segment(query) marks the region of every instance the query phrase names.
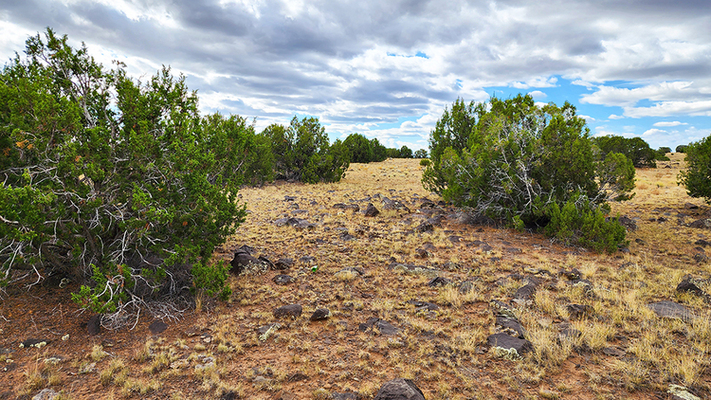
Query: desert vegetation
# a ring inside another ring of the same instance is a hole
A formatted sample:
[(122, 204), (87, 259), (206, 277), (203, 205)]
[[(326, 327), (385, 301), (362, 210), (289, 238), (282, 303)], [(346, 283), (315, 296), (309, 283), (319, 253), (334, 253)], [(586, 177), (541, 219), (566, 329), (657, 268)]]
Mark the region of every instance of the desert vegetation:
[(27, 59), (19, 57), (0, 74), (0, 174), (0, 235), (3, 289), (0, 305), (0, 398), (32, 398), (40, 393), (60, 399), (126, 398), (157, 399), (370, 399), (396, 378), (406, 378), (428, 399), (590, 399), (705, 398), (710, 396), (711, 266), (707, 253), (710, 217), (708, 139), (689, 145), (684, 151), (636, 168), (624, 149), (605, 150), (591, 138), (572, 105), (537, 107), (528, 95), (476, 104), (458, 100), (446, 110), (432, 133), (428, 163), (400, 148), (398, 157), (377, 161), (385, 148), (359, 134), (331, 143), (317, 118), (293, 118), (288, 127), (274, 124), (258, 134), (242, 116), (199, 115), (196, 96), (166, 67), (145, 83), (130, 79), (120, 65), (109, 72), (51, 31), (28, 40)]

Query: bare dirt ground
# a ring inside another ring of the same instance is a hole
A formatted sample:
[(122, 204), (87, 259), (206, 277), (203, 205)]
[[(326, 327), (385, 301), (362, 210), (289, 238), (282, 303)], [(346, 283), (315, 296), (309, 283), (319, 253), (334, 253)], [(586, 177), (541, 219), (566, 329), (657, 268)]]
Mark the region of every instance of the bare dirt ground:
[[(709, 229), (688, 227), (691, 222), (711, 216), (702, 200), (689, 198), (675, 183), (684, 158), (677, 154), (656, 169), (638, 170), (637, 195), (629, 202), (613, 205), (613, 212), (632, 218), (637, 228), (628, 232), (629, 249), (610, 255), (562, 246), (538, 234), (467, 223), (465, 216), (422, 188), (420, 160), (389, 160), (382, 163), (352, 164), (344, 180), (335, 184), (308, 185), (280, 183), (240, 191), (251, 214), (215, 256), (228, 261), (241, 246), (274, 262), (288, 257), (294, 262), (284, 270), (253, 268), (229, 279), (234, 292), (228, 303), (201, 299), (196, 310), (185, 310), (178, 319), (164, 318), (168, 328), (154, 335), (148, 326), (157, 320), (144, 312), (133, 329), (105, 330), (91, 337), (87, 332), (88, 314), (80, 312), (68, 294), (78, 287), (59, 288), (56, 282), (10, 288), (0, 303), (0, 399), (31, 398), (47, 387), (64, 399), (205, 399), (289, 399), (372, 398), (385, 381), (400, 377), (412, 379), (428, 399), (672, 399), (671, 391), (690, 399), (711, 397), (711, 324), (706, 285), (711, 275), (711, 264), (706, 254)], [(497, 314), (517, 323), (534, 349), (521, 357), (489, 348), (487, 337), (503, 330)], [(686, 308), (673, 318), (662, 318), (647, 305), (668, 300)], [(296, 317), (274, 317), (276, 307), (298, 303), (303, 313)], [(677, 291), (677, 286), (690, 273), (699, 291)], [(326, 320), (309, 321), (316, 309), (328, 309)], [(370, 202), (381, 212), (374, 217), (363, 214)], [(493, 299), (507, 304), (507, 311), (492, 304)], [(276, 275), (289, 275), (285, 282), (275, 283)], [(39, 339), (33, 347), (27, 339)]]

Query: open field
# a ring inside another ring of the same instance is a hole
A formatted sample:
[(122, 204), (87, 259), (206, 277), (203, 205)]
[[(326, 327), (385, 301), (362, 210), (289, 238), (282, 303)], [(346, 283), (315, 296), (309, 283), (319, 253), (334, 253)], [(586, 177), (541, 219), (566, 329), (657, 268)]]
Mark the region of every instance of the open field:
[[(129, 398), (154, 399), (326, 399), (341, 392), (371, 399), (385, 381), (400, 377), (412, 379), (429, 399), (671, 399), (670, 387), (682, 396), (711, 397), (711, 316), (708, 297), (700, 291), (677, 291), (677, 285), (690, 273), (696, 288), (707, 291), (711, 269), (706, 247), (711, 231), (686, 225), (711, 214), (702, 200), (689, 198), (676, 182), (684, 155), (673, 154), (671, 162), (660, 162), (657, 169), (637, 170), (637, 195), (629, 202), (613, 205), (613, 212), (633, 219), (637, 228), (628, 232), (629, 250), (609, 255), (558, 245), (541, 235), (467, 223), (466, 216), (421, 188), (419, 160), (396, 159), (374, 164), (353, 164), (341, 183), (310, 185), (283, 183), (240, 191), (250, 213), (246, 221), (216, 255), (229, 262), (242, 245), (274, 262), (290, 257), (294, 263), (283, 270), (253, 268), (229, 279), (234, 293), (227, 303), (199, 300), (197, 310), (185, 310), (179, 318), (164, 318), (167, 330), (151, 334), (152, 316), (143, 314), (134, 328), (87, 335), (88, 314), (80, 314), (66, 291), (49, 282), (28, 291), (20, 287), (10, 288), (0, 303), (0, 399), (30, 398), (46, 387), (54, 389), (65, 399)], [(488, 347), (487, 337), (503, 330), (528, 339), (534, 349), (521, 357)], [(687, 307), (674, 318), (661, 318), (648, 304), (669, 300)], [(298, 317), (276, 318), (274, 309), (296, 303), (304, 310)], [(309, 321), (316, 309), (328, 309), (325, 320)], [(370, 202), (381, 212), (374, 217), (363, 214)], [(40, 339), (39, 347), (19, 347), (26, 339)], [(275, 282), (276, 275), (289, 275), (283, 282)]]

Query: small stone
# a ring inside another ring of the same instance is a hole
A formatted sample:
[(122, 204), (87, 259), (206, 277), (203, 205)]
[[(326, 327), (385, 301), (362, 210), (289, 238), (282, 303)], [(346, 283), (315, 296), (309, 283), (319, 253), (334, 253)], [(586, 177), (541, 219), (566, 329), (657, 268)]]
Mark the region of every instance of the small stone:
[(365, 216), (370, 217), (374, 217), (380, 214), (379, 210), (371, 203), (369, 203), (365, 211)]
[(90, 336), (95, 336), (99, 334), (101, 330), (101, 315), (97, 314), (95, 314), (90, 317), (87, 323), (87, 331)]
[(311, 321), (319, 321), (328, 319), (331, 315), (330, 311), (328, 309), (320, 308), (316, 310), (315, 310), (313, 314), (311, 315), (310, 320)]
[(167, 329), (168, 325), (166, 323), (161, 320), (154, 320), (149, 326), (149, 330), (153, 335), (157, 335), (163, 332)]
[(451, 284), (451, 282), (449, 279), (442, 277), (436, 277), (426, 284), (431, 287), (440, 287), (445, 286)]
[(385, 383), (376, 394), (374, 400), (425, 400), (424, 393), (416, 386), (412, 380), (408, 379), (398, 378)]
[(661, 302), (651, 303), (647, 305), (653, 311), (660, 317), (665, 318), (677, 319), (677, 318), (685, 321), (689, 321), (693, 317), (693, 313), (687, 308), (681, 304), (670, 301), (659, 301)]
[(52, 400), (59, 396), (59, 393), (55, 391), (52, 389), (43, 389), (43, 390), (33, 397), (32, 396), (32, 400)]
[(280, 274), (275, 276), (272, 280), (275, 284), (280, 285), (286, 285), (291, 283), (295, 281), (295, 278), (292, 277), (288, 275), (282, 274)]
[(284, 306), (278, 308), (273, 311), (274, 318), (286, 318), (290, 317), (293, 318), (297, 318), (301, 316), (302, 312), (302, 306), (298, 304), (292, 304)]
[(531, 342), (527, 340), (511, 336), (505, 333), (498, 333), (490, 336), (487, 339), (487, 344), (493, 349), (497, 356), (512, 359), (516, 359), (533, 350), (533, 346)]

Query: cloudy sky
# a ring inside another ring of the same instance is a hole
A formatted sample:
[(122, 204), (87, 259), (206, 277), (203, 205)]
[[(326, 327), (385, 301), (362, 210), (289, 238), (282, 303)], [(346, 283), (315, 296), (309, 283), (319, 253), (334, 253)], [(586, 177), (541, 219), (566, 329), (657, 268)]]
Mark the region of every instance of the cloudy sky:
[(566, 100), (577, 106), (594, 135), (642, 136), (653, 148), (689, 143), (711, 134), (711, 8), (706, 0), (509, 0), (501, 1), (347, 0), (0, 0), (0, 58), (3, 65), (17, 52), (22, 53), (26, 38), (51, 27), (77, 45), (84, 41), (95, 58), (109, 68), (113, 59), (124, 61), (133, 76), (148, 78), (164, 64), (187, 76), (189, 87), (198, 90), (202, 111), (255, 117), (258, 131), (273, 122), (287, 125), (293, 115), (319, 117), (333, 140), (355, 132), (377, 138), (389, 147), (427, 148), (428, 135), (445, 107), (458, 98), (483, 102), (493, 95), (504, 99), (519, 93), (531, 93), (537, 101), (561, 104)]

